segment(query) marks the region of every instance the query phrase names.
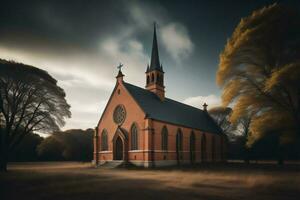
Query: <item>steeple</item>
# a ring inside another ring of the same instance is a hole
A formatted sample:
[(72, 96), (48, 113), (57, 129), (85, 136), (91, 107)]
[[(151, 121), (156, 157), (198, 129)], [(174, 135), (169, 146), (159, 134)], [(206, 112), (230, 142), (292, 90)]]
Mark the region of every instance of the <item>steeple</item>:
[(158, 46), (156, 32), (156, 25), (154, 22), (154, 29), (153, 40), (151, 57), (150, 66), (148, 64), (146, 71), (146, 89), (154, 93), (163, 101), (165, 97), (164, 82), (164, 73), (162, 67), (160, 63), (158, 50)]
[(154, 23), (154, 28), (153, 39), (152, 50), (151, 57), (151, 61), (149, 70), (151, 71), (154, 70), (158, 70), (162, 71), (161, 65), (160, 64), (158, 48), (156, 32), (156, 23)]

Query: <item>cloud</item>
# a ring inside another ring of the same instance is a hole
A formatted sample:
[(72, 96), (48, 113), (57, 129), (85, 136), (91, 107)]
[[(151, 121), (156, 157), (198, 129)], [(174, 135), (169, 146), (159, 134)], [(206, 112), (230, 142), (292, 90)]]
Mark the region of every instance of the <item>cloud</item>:
[(66, 126), (63, 128), (64, 130), (76, 128), (92, 128), (96, 126), (106, 105), (106, 100), (104, 100), (97, 102), (89, 102), (85, 103), (81, 101), (75, 101), (73, 98), (70, 103), (71, 103), (72, 107), (71, 106), (72, 117), (71, 119), (67, 119), (66, 122)]
[(208, 109), (216, 106), (220, 106), (221, 104), (221, 98), (215, 95), (211, 94), (212, 95), (204, 96), (200, 96), (190, 97), (186, 98), (183, 102), (186, 104), (202, 109), (203, 107), (202, 105), (205, 103), (209, 104), (208, 105)]
[(156, 3), (150, 2), (152, 3), (146, 2), (140, 3), (136, 1), (133, 3), (128, 3), (127, 6), (128, 11), (131, 19), (137, 27), (138, 29), (151, 30), (153, 26), (151, 26), (154, 22), (158, 22), (159, 24), (163, 24), (168, 20), (167, 11), (167, 10), (158, 4)]
[[(144, 72), (149, 59), (148, 55), (144, 54), (144, 48), (143, 44), (139, 41), (135, 39), (133, 39), (133, 35), (121, 35), (108, 38), (100, 44), (100, 48), (99, 55), (102, 55), (103, 59), (107, 60), (111, 66), (115, 67), (120, 61), (123, 65), (124, 63), (123, 72), (125, 75), (125, 81), (133, 82), (138, 85), (143, 86), (144, 84), (144, 78), (141, 78), (141, 75), (144, 75)], [(126, 74), (131, 75), (126, 77)], [(117, 70), (111, 70), (115, 72)]]
[(144, 52), (144, 45), (134, 37), (134, 27), (124, 27), (123, 32), (111, 34), (109, 36), (103, 37), (98, 42), (98, 49), (91, 51), (70, 52), (67, 48), (63, 54), (45, 50), (41, 51), (37, 51), (34, 49), (28, 50), (14, 47), (0, 46), (0, 52), (1, 58), (13, 60), (35, 66), (48, 71), (52, 76), (58, 80), (58, 85), (64, 89), (67, 95), (66, 99), (71, 106), (72, 118), (66, 120), (66, 125), (63, 130), (71, 128), (88, 128), (96, 126), (106, 104), (109, 94), (112, 90), (115, 83), (115, 76), (117, 72), (116, 66), (121, 61), (124, 65), (123, 73), (125, 73), (125, 80), (143, 86), (145, 81), (144, 76), (144, 71), (149, 58)]
[[(1, 38), (0, 51), (1, 58), (13, 60), (38, 67), (47, 71), (58, 81), (58, 85), (65, 90), (67, 100), (71, 106), (72, 118), (67, 120), (67, 125), (62, 129), (73, 128), (87, 128), (94, 127), (98, 121), (115, 83), (115, 77), (117, 73), (116, 67), (121, 61), (124, 65), (123, 72), (125, 76), (124, 80), (144, 88), (145, 82), (145, 71), (150, 55), (144, 52), (150, 52), (150, 48), (146, 50), (143, 42), (152, 36), (153, 21), (158, 22), (158, 34), (161, 34), (163, 44), (173, 59), (180, 60), (187, 57), (193, 51), (193, 45), (190, 39), (186, 28), (178, 22), (172, 22), (168, 15), (168, 11), (158, 3), (148, 2), (135, 2), (126, 2), (117, 8), (111, 7), (100, 12), (98, 8), (82, 15), (74, 16), (61, 10), (56, 11), (55, 7), (46, 7), (34, 15), (33, 19), (39, 19), (38, 27), (29, 24), (28, 30), (38, 30), (23, 33), (22, 30), (10, 33)], [(51, 17), (53, 9), (57, 15)]]
[(178, 23), (171, 23), (164, 26), (161, 29), (161, 33), (162, 41), (165, 47), (168, 52), (176, 61), (180, 61), (183, 59), (187, 58), (193, 51), (194, 46), (188, 34), (187, 30), (182, 24)]

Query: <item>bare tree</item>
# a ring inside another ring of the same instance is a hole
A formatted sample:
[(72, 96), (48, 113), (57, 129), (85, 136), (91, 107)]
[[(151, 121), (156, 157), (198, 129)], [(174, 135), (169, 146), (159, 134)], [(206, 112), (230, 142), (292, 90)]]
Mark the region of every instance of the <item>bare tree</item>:
[(209, 110), (208, 112), (213, 119), (214, 119), (218, 126), (222, 129), (223, 133), (227, 135), (228, 139), (232, 140), (234, 136), (233, 133), (232, 125), (229, 119), (230, 119), (231, 113), (232, 113), (232, 109), (230, 107), (226, 107), (218, 106), (219, 107), (214, 107)]
[(0, 120), (1, 124), (0, 128), (1, 132), (0, 139), (1, 143), (0, 156), (1, 154), (0, 171), (7, 171), (7, 162), (9, 154), (22, 140), (26, 135), (35, 132), (51, 132), (58, 131), (65, 123), (65, 118), (71, 116), (70, 110), (70, 105), (66, 102), (64, 90), (57, 85), (57, 81), (53, 78), (45, 71), (32, 66), (0, 59)]
[(250, 134), (250, 126), (253, 114), (248, 113), (240, 117), (233, 125), (236, 132), (240, 139), (243, 146), (243, 154), (245, 163), (247, 163), (248, 164), (250, 160), (250, 150), (249, 146), (245, 145), (247, 144), (247, 140)]

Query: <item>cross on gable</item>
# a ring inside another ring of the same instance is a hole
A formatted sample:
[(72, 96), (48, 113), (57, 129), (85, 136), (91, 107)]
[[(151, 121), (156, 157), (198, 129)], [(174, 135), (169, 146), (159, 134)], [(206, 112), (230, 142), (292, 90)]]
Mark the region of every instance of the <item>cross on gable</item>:
[(120, 72), (123, 66), (123, 64), (121, 63), (116, 67), (120, 70)]

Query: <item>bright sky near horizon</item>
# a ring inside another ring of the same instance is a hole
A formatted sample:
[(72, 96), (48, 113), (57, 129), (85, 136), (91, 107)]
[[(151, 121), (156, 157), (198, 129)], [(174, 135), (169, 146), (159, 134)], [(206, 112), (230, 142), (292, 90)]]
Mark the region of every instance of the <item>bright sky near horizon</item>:
[[(198, 107), (207, 102), (210, 107), (220, 104), (220, 91), (215, 82), (215, 75), (218, 65), (219, 54), (241, 18), (249, 15), (254, 10), (275, 2), (271, 0), (251, 1), (226, 1), (222, 2), (194, 1), (120, 1), (31, 1), (21, 2), (6, 1), (0, 9), (0, 58), (13, 60), (38, 67), (47, 70), (52, 76), (58, 80), (58, 84), (66, 91), (68, 101), (71, 105), (72, 118), (67, 120), (67, 125), (62, 129), (80, 128), (84, 129), (95, 127), (100, 117), (114, 86), (117, 72), (117, 66), (120, 62), (124, 64), (123, 71), (126, 81), (141, 87), (145, 86), (145, 69), (150, 60), (154, 21), (158, 22), (158, 41), (160, 57), (165, 73), (166, 96), (170, 98)], [(299, 7), (299, 1), (281, 1), (284, 3)]]

